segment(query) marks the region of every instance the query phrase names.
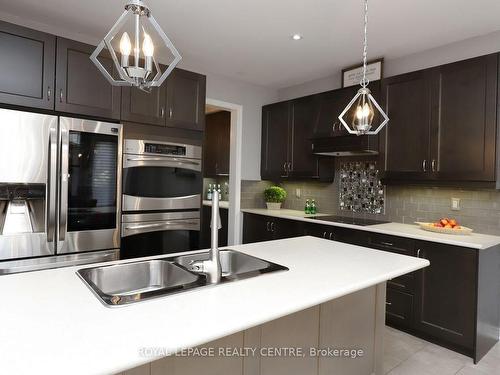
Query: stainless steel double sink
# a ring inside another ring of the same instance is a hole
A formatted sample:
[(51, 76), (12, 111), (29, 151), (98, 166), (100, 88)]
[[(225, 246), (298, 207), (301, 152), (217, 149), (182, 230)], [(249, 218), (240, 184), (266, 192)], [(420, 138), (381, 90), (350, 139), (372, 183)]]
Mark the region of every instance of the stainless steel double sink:
[[(115, 306), (124, 305), (149, 299), (173, 294), (206, 286), (213, 285), (207, 283), (205, 275), (190, 268), (191, 263), (208, 259), (208, 251), (187, 255), (124, 263), (112, 265), (80, 269), (77, 273), (98, 298), (107, 306)], [(222, 283), (230, 282), (260, 275), (265, 273), (288, 270), (288, 268), (265, 260), (232, 250), (220, 250), (220, 257), (222, 269)]]

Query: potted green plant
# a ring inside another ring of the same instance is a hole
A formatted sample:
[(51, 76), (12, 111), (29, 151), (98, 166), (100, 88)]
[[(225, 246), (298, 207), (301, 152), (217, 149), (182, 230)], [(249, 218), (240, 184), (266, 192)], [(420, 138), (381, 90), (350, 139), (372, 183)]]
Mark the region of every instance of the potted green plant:
[(279, 186), (272, 186), (264, 190), (264, 196), (266, 203), (268, 209), (273, 210), (278, 210), (281, 208), (281, 204), (286, 200), (287, 194), (286, 190)]

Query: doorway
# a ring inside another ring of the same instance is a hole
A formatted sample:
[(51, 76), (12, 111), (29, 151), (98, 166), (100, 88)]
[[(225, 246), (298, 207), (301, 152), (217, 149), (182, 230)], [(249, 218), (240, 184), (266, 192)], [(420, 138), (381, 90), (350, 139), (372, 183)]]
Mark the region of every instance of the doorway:
[[(241, 187), (241, 155), (242, 133), (242, 105), (206, 98), (206, 122), (204, 148), (204, 170), (203, 203), (203, 209), (205, 217), (210, 210), (210, 199), (211, 195), (220, 193), (222, 199), (221, 206), (221, 218), (223, 222), (227, 221), (226, 228), (221, 229), (219, 233), (226, 240), (221, 243), (229, 245), (236, 245), (241, 243), (242, 218), (240, 209)], [(202, 238), (207, 230), (206, 223), (202, 229)], [(208, 234), (210, 232), (208, 223)]]

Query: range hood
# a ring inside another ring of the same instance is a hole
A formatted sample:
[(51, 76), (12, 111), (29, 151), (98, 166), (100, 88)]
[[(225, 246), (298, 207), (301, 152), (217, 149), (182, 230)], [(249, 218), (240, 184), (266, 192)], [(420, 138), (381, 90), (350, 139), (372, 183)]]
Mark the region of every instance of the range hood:
[(358, 156), (377, 155), (379, 152), (379, 140), (378, 135), (370, 135), (372, 136), (364, 135), (361, 136), (349, 135), (330, 137), (318, 138), (314, 138), (312, 147), (314, 155), (331, 156)]

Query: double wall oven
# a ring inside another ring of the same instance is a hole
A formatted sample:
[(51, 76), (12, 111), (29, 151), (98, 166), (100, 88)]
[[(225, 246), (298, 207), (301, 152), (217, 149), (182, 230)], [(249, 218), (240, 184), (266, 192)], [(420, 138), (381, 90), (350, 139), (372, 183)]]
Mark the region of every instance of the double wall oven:
[(68, 265), (81, 264), (118, 259), (120, 243), (119, 229), (120, 201), (121, 125), (117, 124), (40, 114), (4, 109), (0, 109), (0, 274), (19, 272)]
[(121, 258), (123, 259), (193, 250), (199, 249), (201, 195), (202, 191), (202, 150), (200, 146), (186, 144), (130, 139), (126, 139), (124, 143), (123, 168), (121, 242)]

